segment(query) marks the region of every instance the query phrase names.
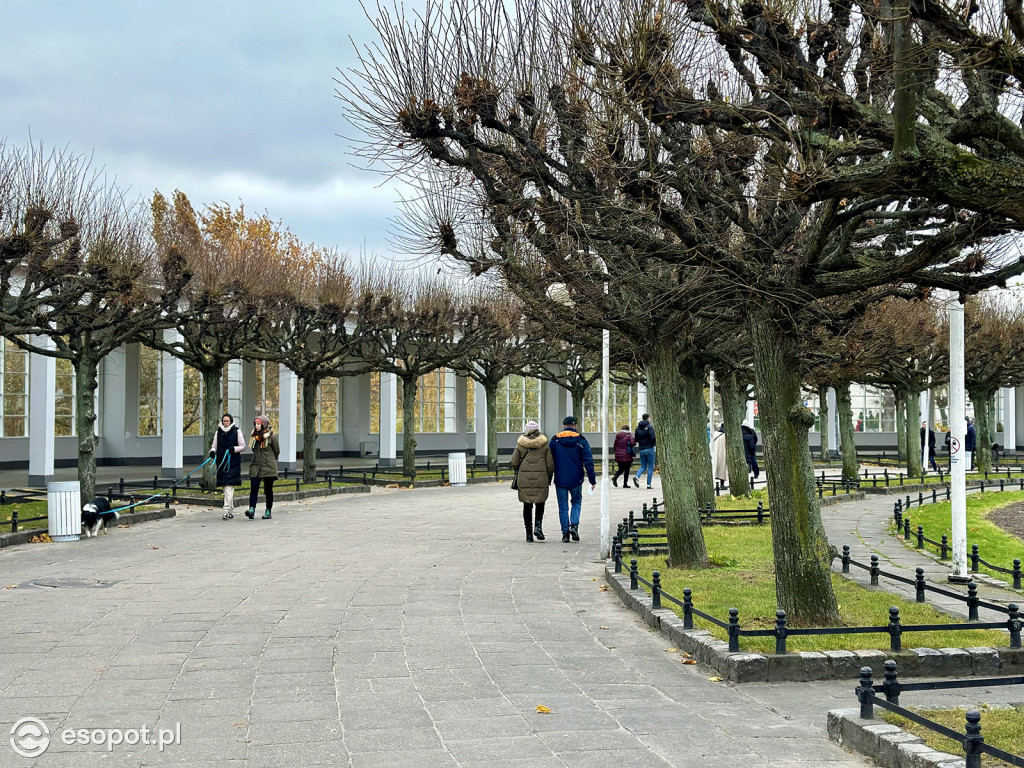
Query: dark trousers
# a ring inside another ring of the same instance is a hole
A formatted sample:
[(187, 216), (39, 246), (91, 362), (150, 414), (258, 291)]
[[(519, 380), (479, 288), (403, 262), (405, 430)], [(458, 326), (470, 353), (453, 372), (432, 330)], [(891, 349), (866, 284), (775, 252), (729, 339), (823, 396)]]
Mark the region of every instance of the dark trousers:
[(617, 461), (616, 462), (618, 468), (613, 477), (613, 484), (621, 475), (623, 478), (623, 487), (628, 488), (629, 475), (631, 470), (632, 460), (628, 461)]
[[(266, 509), (271, 510), (273, 506), (273, 486), (276, 478), (263, 478), (262, 481), (264, 488), (264, 492), (266, 499)], [(251, 487), (249, 497), (249, 507), (255, 509), (259, 495), (261, 480), (260, 478), (251, 478)]]
[[(525, 527), (528, 531), (532, 531), (535, 527), (540, 528), (542, 525), (545, 503), (541, 502), (536, 504), (528, 503), (523, 503), (523, 518)], [(533, 510), (534, 506), (536, 513), (535, 521), (534, 523)]]

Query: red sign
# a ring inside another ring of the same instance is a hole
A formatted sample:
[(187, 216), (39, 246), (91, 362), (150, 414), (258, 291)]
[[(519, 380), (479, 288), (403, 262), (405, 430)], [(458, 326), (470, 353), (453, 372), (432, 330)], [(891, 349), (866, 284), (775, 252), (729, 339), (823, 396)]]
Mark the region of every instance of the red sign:
[(753, 413), (756, 417), (759, 414), (758, 403), (755, 401), (753, 404)]

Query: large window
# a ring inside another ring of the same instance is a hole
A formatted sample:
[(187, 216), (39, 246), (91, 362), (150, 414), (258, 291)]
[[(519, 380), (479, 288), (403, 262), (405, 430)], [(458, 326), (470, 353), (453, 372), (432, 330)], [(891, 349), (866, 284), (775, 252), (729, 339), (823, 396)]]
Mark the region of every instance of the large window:
[[(610, 381), (609, 390), (609, 422), (605, 425), (608, 432), (617, 432), (622, 425), (630, 425), (631, 429), (635, 429), (637, 417), (637, 384), (627, 385)], [(601, 384), (597, 383), (588, 390), (584, 397), (582, 427), (584, 432), (600, 432), (600, 404)]]
[[(432, 433), (455, 432), (457, 423), (456, 402), (456, 374), (446, 369), (439, 369), (418, 378), (414, 417), (415, 421), (414, 432), (419, 433)], [(371, 375), (370, 388), (370, 434), (380, 434), (380, 373), (374, 371)], [(404, 432), (402, 403), (403, 391), (403, 382), (398, 378), (396, 390), (396, 433)]]
[(28, 353), (9, 340), (3, 338), (0, 342), (0, 394), (2, 398), (3, 417), (0, 421), (0, 436), (13, 437), (23, 437), (27, 435), (28, 409)]
[[(315, 410), (316, 417), (315, 430), (318, 434), (338, 432), (338, 418), (340, 399), (340, 379), (334, 378), (329, 378), (321, 381), (318, 387)], [(296, 418), (297, 432), (302, 433), (304, 429), (302, 380), (299, 379), (297, 389), (297, 414)]]
[(274, 432), (278, 431), (279, 425), (279, 364), (275, 362), (256, 361), (254, 365), (255, 371), (255, 413), (253, 418), (258, 415), (266, 415)]
[(138, 380), (139, 386), (138, 433), (139, 437), (150, 436), (159, 436), (162, 432), (162, 371), (162, 352), (140, 345), (139, 354), (139, 371)]
[(202, 434), (203, 386), (201, 374), (195, 369), (186, 365), (184, 369), (183, 398), (183, 417), (182, 426), (183, 434), (187, 436), (196, 436)]
[(851, 384), (850, 388), (853, 422), (855, 431), (872, 432), (895, 432), (895, 395), (891, 390), (860, 384)]
[(510, 376), (503, 379), (497, 390), (496, 405), (496, 423), (498, 432), (507, 432), (518, 433), (522, 432), (526, 423), (531, 420), (540, 421), (541, 403), (539, 379), (517, 376)]
[(75, 419), (76, 412), (75, 397), (75, 376), (71, 361), (59, 357), (56, 361), (55, 411), (55, 437), (73, 436), (76, 434)]

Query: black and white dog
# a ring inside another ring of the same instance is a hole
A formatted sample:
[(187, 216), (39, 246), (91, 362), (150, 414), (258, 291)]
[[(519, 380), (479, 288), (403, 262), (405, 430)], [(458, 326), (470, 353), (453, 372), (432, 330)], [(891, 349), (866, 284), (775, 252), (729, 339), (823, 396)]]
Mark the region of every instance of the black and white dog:
[(97, 536), (102, 529), (105, 533), (107, 528), (116, 526), (119, 518), (119, 513), (111, 509), (110, 501), (105, 497), (96, 497), (90, 502), (83, 505), (81, 514), (82, 530), (86, 538)]

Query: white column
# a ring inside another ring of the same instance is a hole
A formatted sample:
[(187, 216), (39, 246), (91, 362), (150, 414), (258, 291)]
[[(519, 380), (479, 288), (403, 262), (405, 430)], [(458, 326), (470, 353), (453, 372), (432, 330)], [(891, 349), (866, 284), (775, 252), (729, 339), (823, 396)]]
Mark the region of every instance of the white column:
[(638, 383), (637, 392), (637, 410), (635, 416), (635, 420), (634, 424), (639, 423), (643, 414), (648, 412), (647, 393), (647, 389), (646, 385), (642, 383)]
[(457, 376), (455, 383), (455, 411), (454, 415), (455, 433), (463, 435), (465, 442), (467, 452), (469, 445), (468, 426), (467, 422), (468, 412), (468, 389), (471, 380), (465, 376)]
[[(162, 466), (161, 475), (176, 478), (182, 474), (183, 466), (183, 409), (184, 387), (184, 365), (183, 361), (164, 351), (161, 359), (162, 375)], [(180, 339), (180, 334), (174, 329), (164, 331), (165, 342), (172, 343)], [(204, 454), (210, 446), (203, 446)]]
[(298, 375), (282, 364), (279, 368), (279, 395), (278, 424), (280, 447), (279, 465), (284, 469), (293, 470), (297, 468), (297, 418), (298, 396)]
[(488, 452), (488, 429), (486, 403), (486, 392), (483, 384), (473, 381), (475, 389), (474, 399), (475, 455), (478, 462), (482, 458), (485, 463)]
[(243, 370), (243, 360), (230, 360), (227, 365), (227, 412), (232, 413), (247, 437), (252, 428), (252, 424), (255, 414), (244, 411)]
[(380, 394), (379, 463), (383, 466), (395, 466), (397, 454), (397, 378), (395, 374), (381, 372), (380, 377)]
[(951, 437), (951, 496), (953, 573), (949, 575), (950, 580), (967, 581), (969, 577), (967, 567), (966, 518), (966, 476), (967, 466), (964, 445), (966, 435), (964, 361), (964, 306), (954, 297), (949, 303), (950, 347), (950, 369), (949, 398)]
[(457, 414), (458, 410), (457, 406), (458, 400), (458, 377), (453, 370), (447, 369), (444, 372), (444, 393), (443, 430), (446, 433), (455, 433), (458, 428)]
[[(600, 419), (602, 454), (600, 489), (600, 559), (609, 558), (610, 542), (610, 497), (611, 477), (609, 473), (609, 424), (610, 368), (610, 331), (604, 328), (602, 336), (602, 377)], [(627, 478), (623, 477), (623, 483), (627, 483)]]
[[(29, 420), (28, 425), (29, 447), (29, 468), (28, 485), (34, 487), (42, 487), (54, 478), (55, 438), (56, 362), (55, 358), (34, 354), (29, 354)], [(30, 340), (37, 346), (49, 349), (54, 349), (54, 342), (47, 337), (34, 337)]]
[(827, 423), (829, 451), (834, 452), (838, 451), (839, 447), (839, 438), (837, 404), (836, 391), (831, 387), (827, 389), (826, 397), (826, 401), (829, 413), (828, 425)]
[[(920, 393), (919, 400), (919, 407), (922, 420), (925, 424), (925, 436), (922, 442), (922, 452), (921, 463), (923, 471), (928, 469), (928, 430), (932, 428), (932, 421), (933, 415), (931, 390), (928, 389)], [(919, 430), (921, 425), (917, 425)]]
[(1004, 451), (1014, 451), (1016, 446), (1016, 389), (1012, 387), (1003, 389), (1004, 414), (1003, 415), (1003, 438), (1002, 447)]

